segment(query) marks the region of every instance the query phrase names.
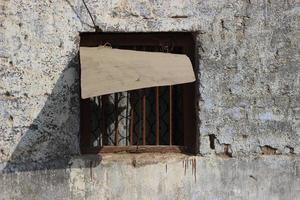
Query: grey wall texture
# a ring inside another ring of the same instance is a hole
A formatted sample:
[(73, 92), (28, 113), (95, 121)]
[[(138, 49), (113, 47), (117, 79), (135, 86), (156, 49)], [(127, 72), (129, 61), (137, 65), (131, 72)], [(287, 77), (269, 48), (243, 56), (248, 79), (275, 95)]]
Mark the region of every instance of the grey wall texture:
[(177, 155), (123, 155), (79, 156), (79, 64), (78, 53), (80, 38), (78, 33), (94, 31), (91, 20), (81, 0), (0, 0), (0, 181), (0, 199), (213, 199), (300, 199), (300, 75), (299, 56), (300, 0), (294, 0), (125, 0), (104, 1), (86, 0), (95, 21), (105, 32), (143, 32), (182, 31), (195, 32), (197, 46), (199, 69), (199, 109), (200, 155), (195, 156)]

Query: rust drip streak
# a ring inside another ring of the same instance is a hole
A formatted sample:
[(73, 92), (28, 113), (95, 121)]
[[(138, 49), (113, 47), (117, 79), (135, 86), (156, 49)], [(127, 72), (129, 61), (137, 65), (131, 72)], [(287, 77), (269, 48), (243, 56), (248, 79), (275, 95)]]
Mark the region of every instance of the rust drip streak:
[(194, 178), (196, 184), (196, 178), (197, 180), (196, 175), (196, 160), (194, 157), (192, 160), (192, 175), (194, 175)]
[(197, 180), (197, 162), (196, 158), (191, 158), (193, 159), (186, 159), (182, 161), (182, 164), (184, 168), (184, 175), (186, 175), (187, 171), (187, 170), (189, 167), (190, 165), (192, 169), (191, 168), (192, 172), (192, 176), (194, 176), (194, 180), (196, 184)]
[(184, 175), (186, 175), (186, 162), (184, 162)]
[(192, 175), (194, 175), (194, 159), (191, 160), (192, 164)]
[(197, 181), (197, 161), (195, 157), (194, 159), (194, 170), (195, 184)]
[(93, 170), (92, 172), (93, 163), (94, 162), (90, 161), (90, 173), (91, 181), (93, 181)]

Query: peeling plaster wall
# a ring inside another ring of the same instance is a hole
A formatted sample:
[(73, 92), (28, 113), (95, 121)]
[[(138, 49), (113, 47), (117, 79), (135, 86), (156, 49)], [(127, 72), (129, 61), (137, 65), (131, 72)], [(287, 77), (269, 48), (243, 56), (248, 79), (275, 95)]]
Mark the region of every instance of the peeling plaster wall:
[[(205, 1), (187, 0), (158, 0), (154, 1), (138, 0), (134, 1), (124, 0), (107, 1), (85, 0), (97, 23), (104, 31), (124, 32), (173, 31), (190, 31), (197, 32), (197, 48), (199, 60), (199, 82), (200, 154), (207, 159), (234, 158), (224, 161), (216, 161), (219, 167), (211, 171), (215, 174), (222, 173), (235, 163), (247, 163), (248, 167), (255, 167), (259, 173), (264, 173), (259, 163), (265, 160), (246, 162), (242, 159), (254, 156), (258, 158), (264, 155), (270, 156), (268, 169), (272, 172), (267, 175), (276, 179), (278, 169), (291, 168), (300, 155), (300, 102), (299, 29), (300, 9), (298, 0), (209, 0)], [(72, 165), (72, 157), (79, 154), (78, 138), (79, 132), (79, 109), (78, 62), (79, 32), (93, 31), (92, 23), (81, 0), (1, 0), (0, 5), (0, 164), (0, 172), (4, 178), (1, 182), (0, 198), (19, 197), (12, 188), (4, 185), (23, 185), (28, 176), (35, 176), (54, 191), (58, 182), (65, 187), (70, 177), (84, 177), (83, 172)], [(179, 184), (184, 188), (181, 192), (192, 193), (185, 198), (198, 196), (209, 199), (212, 192), (220, 195), (210, 199), (221, 199), (226, 194), (228, 198), (231, 193), (225, 193), (222, 183), (210, 188), (217, 181), (211, 176), (206, 177), (212, 181), (205, 184), (199, 180), (196, 186), (186, 186), (183, 180)], [(97, 188), (89, 184), (67, 192), (74, 194), (81, 191), (94, 193)], [(258, 183), (255, 187), (262, 187), (262, 194), (277, 194), (274, 188), (268, 188), (266, 184)], [(286, 194), (298, 191), (300, 186), (293, 185), (289, 187), (283, 187), (281, 192)], [(297, 179), (292, 169), (286, 172), (286, 182), (290, 183)], [(123, 173), (141, 175), (145, 172), (132, 169), (115, 176), (124, 177)], [(259, 195), (255, 197), (242, 192), (240, 196), (232, 199), (264, 198)], [(243, 177), (240, 173), (221, 175), (226, 179)], [(113, 165), (99, 165), (99, 170), (113, 170)], [(114, 195), (101, 186), (108, 199)], [(63, 195), (66, 191), (58, 189), (56, 195)], [(36, 182), (29, 182), (29, 188), (35, 188)], [(168, 184), (159, 180), (161, 187), (168, 187)], [(202, 173), (209, 173), (211, 168), (207, 167)], [(30, 192), (24, 192), (25, 196), (31, 199)], [(276, 199), (297, 199), (292, 196), (285, 198)], [(96, 181), (101, 181), (102, 177), (98, 176)], [(205, 193), (205, 188), (209, 190), (210, 194)], [(234, 182), (238, 188), (240, 182)], [(143, 170), (153, 170), (147, 167)], [(49, 197), (45, 189), (45, 195)], [(62, 198), (71, 197), (67, 195)]]

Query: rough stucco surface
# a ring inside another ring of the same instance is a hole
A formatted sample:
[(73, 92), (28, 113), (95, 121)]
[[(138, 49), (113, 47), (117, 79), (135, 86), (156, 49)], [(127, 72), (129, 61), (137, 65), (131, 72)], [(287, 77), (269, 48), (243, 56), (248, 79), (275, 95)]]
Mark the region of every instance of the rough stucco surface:
[(296, 200), (300, 198), (300, 160), (287, 156), (267, 156), (258, 158), (226, 159), (215, 157), (205, 158), (197, 157), (190, 157), (179, 155), (167, 155), (154, 157), (150, 155), (135, 155), (129, 158), (123, 155), (113, 159), (106, 155), (98, 166), (97, 159), (80, 157), (71, 160), (68, 167), (64, 169), (53, 169), (0, 174), (0, 178), (7, 184), (0, 184), (1, 200), (12, 199), (61, 199), (112, 199), (116, 200), (131, 199), (149, 199), (158, 200), (156, 199), (201, 200), (261, 199), (284, 200)]
[[(126, 0), (104, 1), (86, 0), (96, 22), (104, 31), (125, 32), (168, 31), (196, 31), (197, 47), (199, 62), (199, 84), (200, 98), (199, 103), (200, 155), (206, 157), (204, 162), (197, 160), (198, 166), (204, 167), (198, 176), (197, 185), (172, 172), (165, 176), (178, 180), (176, 185), (182, 188), (180, 195), (187, 194), (186, 199), (202, 197), (206, 199), (264, 199), (271, 195), (276, 199), (296, 199), (299, 194), (299, 173), (295, 169), (299, 168), (298, 158), (300, 154), (300, 110), (299, 17), (300, 13), (299, 0), (209, 0), (205, 1), (185, 0), (130, 1)], [(78, 64), (79, 32), (93, 31), (91, 21), (81, 0), (51, 0), (47, 1), (29, 0), (1, 0), (0, 5), (0, 169), (2, 171), (0, 187), (0, 198), (21, 198), (32, 197), (30, 190), (37, 191), (37, 187), (43, 185), (39, 198), (46, 197), (50, 199), (54, 194), (68, 199), (69, 195), (84, 192), (86, 198), (94, 198), (99, 189), (108, 197), (113, 199), (114, 192), (109, 192), (112, 186), (124, 190), (116, 180), (132, 175), (149, 176), (152, 169), (157, 183), (166, 188), (170, 185), (155, 176), (160, 174), (154, 170), (162, 164), (155, 164), (142, 168), (129, 168), (119, 163), (95, 167), (100, 172), (96, 177), (97, 184), (89, 183), (84, 186), (72, 187), (74, 177), (85, 177), (85, 169), (78, 169), (72, 165), (72, 157), (79, 154), (78, 140), (79, 128), (79, 109)], [(252, 169), (262, 178), (254, 182), (245, 182), (243, 172)], [(104, 177), (99, 174), (116, 171), (115, 180), (105, 185), (100, 184)], [(253, 190), (242, 189), (241, 184), (257, 189), (256, 196), (252, 195)], [(218, 166), (212, 169), (206, 163), (212, 161)], [(267, 158), (260, 158), (261, 154), (275, 154)], [(135, 191), (134, 183), (127, 192)], [(242, 160), (255, 155), (257, 159)], [(152, 195), (158, 195), (169, 190), (163, 189), (161, 193), (157, 192)], [(24, 191), (23, 184), (28, 186), (28, 192)], [(234, 157), (228, 160), (221, 160), (225, 157)], [(21, 190), (17, 193), (13, 186)], [(171, 163), (170, 168), (178, 166)], [(153, 187), (148, 179), (144, 180)], [(213, 146), (208, 138), (215, 142)], [(232, 183), (228, 180), (240, 180)], [(238, 171), (230, 173), (233, 168)], [(282, 174), (284, 178), (278, 179)]]

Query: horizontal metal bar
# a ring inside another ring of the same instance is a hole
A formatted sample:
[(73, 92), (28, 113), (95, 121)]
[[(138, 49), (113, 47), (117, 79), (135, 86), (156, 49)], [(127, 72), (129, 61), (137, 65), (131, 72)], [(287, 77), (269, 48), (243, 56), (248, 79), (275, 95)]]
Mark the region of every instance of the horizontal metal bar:
[(186, 152), (186, 148), (183, 146), (178, 146), (172, 145), (174, 146), (164, 145), (157, 146), (155, 145), (141, 145), (137, 150), (136, 146), (104, 146), (100, 148), (93, 148), (81, 149), (81, 153), (86, 154), (105, 153), (119, 153), (123, 152), (132, 153), (182, 153)]

